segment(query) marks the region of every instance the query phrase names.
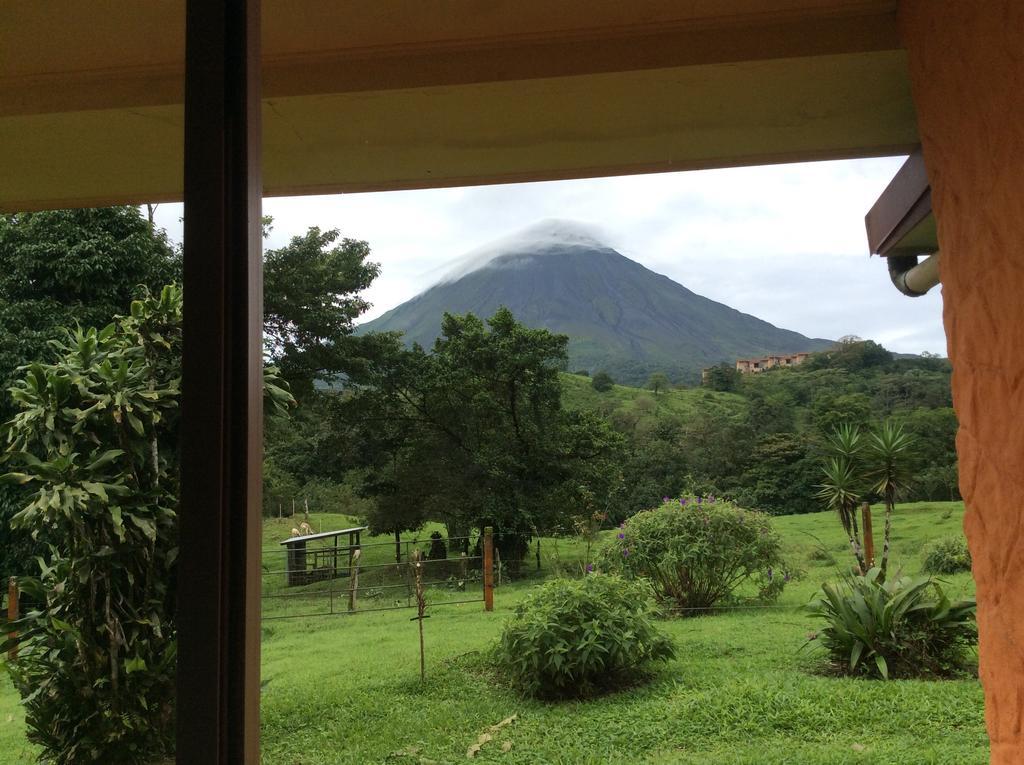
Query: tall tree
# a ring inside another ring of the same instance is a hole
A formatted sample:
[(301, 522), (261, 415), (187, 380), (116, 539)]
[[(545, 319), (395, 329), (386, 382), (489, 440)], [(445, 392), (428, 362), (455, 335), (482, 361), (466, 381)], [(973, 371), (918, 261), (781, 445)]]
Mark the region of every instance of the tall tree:
[(358, 370), (358, 361), (366, 341), (353, 336), (355, 319), (370, 307), (361, 294), (379, 274), (379, 265), (367, 261), (371, 250), (365, 241), (340, 237), (338, 229), (324, 231), (314, 226), (303, 235), (293, 237), (287, 246), (266, 251), (264, 266), (264, 337), (268, 355), (299, 399), (312, 395), (315, 382), (333, 382)]
[(667, 375), (663, 372), (656, 372), (649, 377), (647, 384), (647, 388), (651, 390), (656, 396), (661, 392), (668, 390), (671, 385), (671, 383)]
[[(105, 326), (140, 293), (140, 286), (156, 291), (179, 278), (181, 259), (162, 231), (153, 229), (141, 211), (133, 206), (24, 213), (0, 216), (0, 384), (5, 392), (15, 380), (17, 367), (44, 359), (59, 328), (71, 326)], [(3, 414), (11, 412), (5, 395)]]
[[(62, 327), (107, 325), (147, 288), (158, 291), (161, 286), (180, 278), (180, 256), (161, 230), (154, 230), (147, 217), (136, 207), (112, 207), (108, 208), (49, 211), (0, 215), (0, 428), (16, 411), (7, 390), (20, 378), (19, 367), (35, 362), (47, 362), (57, 356), (50, 342), (60, 337)], [(45, 549), (42, 542), (11, 528), (8, 519), (25, 504), (25, 489), (17, 486), (0, 486), (0, 574), (21, 574), (34, 569), (33, 559)]]
[(567, 337), (520, 325), (507, 309), (501, 309), (485, 323), (473, 315), (445, 317), (441, 334), (430, 354), (417, 347), (395, 354), (379, 375), (374, 385), (361, 391), (352, 404), (377, 414), (363, 418), (368, 428), (385, 419), (396, 429), (389, 448), (380, 449), (368, 475), (381, 486), (395, 475), (394, 492), (412, 491), (428, 517), (445, 521), (452, 536), (462, 537), (475, 527), (494, 525), (503, 560), (514, 562), (522, 558), (530, 534), (554, 527), (568, 506), (583, 501), (599, 504), (605, 502), (615, 473), (613, 458), (621, 440), (595, 418), (566, 413), (561, 406), (561, 385), (558, 374), (566, 358)]

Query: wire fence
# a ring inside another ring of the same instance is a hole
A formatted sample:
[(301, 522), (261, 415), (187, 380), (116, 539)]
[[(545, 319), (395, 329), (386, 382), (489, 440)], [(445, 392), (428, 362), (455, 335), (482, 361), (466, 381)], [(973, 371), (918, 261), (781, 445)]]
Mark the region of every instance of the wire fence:
[[(445, 537), (435, 533), (427, 541), (416, 538), (395, 542), (361, 542), (357, 531), (344, 530), (337, 535), (331, 532), (284, 540), (278, 548), (263, 548), (262, 621), (284, 619), (359, 614), (417, 608), (416, 596), (417, 586), (422, 588), (430, 608), (471, 603), (486, 603), (494, 585), (493, 543), (489, 532), (473, 536)], [(341, 534), (350, 534), (347, 544), (338, 540)], [(413, 565), (421, 567), (418, 577)]]

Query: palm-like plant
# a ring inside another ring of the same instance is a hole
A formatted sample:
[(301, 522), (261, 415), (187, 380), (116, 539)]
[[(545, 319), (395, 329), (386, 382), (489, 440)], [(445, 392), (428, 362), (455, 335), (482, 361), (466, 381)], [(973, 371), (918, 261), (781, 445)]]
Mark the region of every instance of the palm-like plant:
[(865, 572), (869, 564), (864, 555), (857, 518), (857, 506), (865, 487), (862, 478), (861, 457), (864, 447), (864, 442), (860, 428), (856, 424), (844, 423), (837, 427), (827, 439), (827, 448), (832, 455), (823, 466), (824, 482), (819, 485), (818, 498), (823, 499), (829, 507), (835, 510), (848, 537), (860, 572)]
[(902, 425), (891, 421), (886, 421), (871, 431), (867, 440), (866, 457), (867, 475), (873, 483), (872, 491), (882, 496), (886, 505), (883, 550), (880, 568), (880, 576), (884, 580), (886, 574), (890, 549), (891, 518), (897, 494), (908, 485), (910, 478), (909, 460), (914, 442), (913, 437), (905, 431)]
[(863, 573), (867, 568), (860, 540), (856, 511), (862, 487), (854, 459), (850, 456), (838, 455), (828, 459), (822, 467), (823, 479), (816, 496), (837, 512), (840, 521), (849, 539), (852, 551), (857, 563), (859, 572)]

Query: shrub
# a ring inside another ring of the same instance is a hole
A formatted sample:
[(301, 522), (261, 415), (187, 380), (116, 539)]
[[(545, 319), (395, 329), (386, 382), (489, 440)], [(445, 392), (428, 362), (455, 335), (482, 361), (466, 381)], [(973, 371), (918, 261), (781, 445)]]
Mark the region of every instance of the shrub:
[(527, 694), (543, 697), (578, 696), (627, 684), (650, 661), (672, 659), (675, 655), (674, 644), (653, 625), (648, 609), (650, 590), (644, 583), (628, 581), (616, 576), (592, 574), (578, 580), (556, 579), (541, 585), (517, 606), (515, 616), (505, 626), (496, 654), (496, 663)]
[[(4, 460), (20, 470), (0, 476), (0, 481), (28, 488), (27, 504), (11, 521), (12, 526), (45, 535), (49, 549), (39, 560), (40, 576), (19, 578), (32, 608), (10, 625), (0, 619), (0, 632), (18, 631), (16, 640), (0, 641), (0, 651), (17, 642), (20, 655), (5, 665), (23, 699), (28, 738), (43, 748), (41, 760), (66, 764), (106, 762), (122, 765), (149, 762), (173, 751), (176, 636), (175, 617), (178, 487), (178, 425), (182, 300), (179, 289), (169, 285), (159, 295), (132, 302), (131, 313), (102, 330), (78, 329), (54, 345), (59, 355), (54, 364), (32, 364), (12, 392), (19, 411), (9, 424)], [(273, 384), (271, 374), (266, 388), (274, 401), (290, 401), (290, 395)]]
[(599, 392), (606, 392), (612, 389), (614, 382), (613, 378), (607, 373), (603, 371), (598, 371), (593, 377), (591, 383), (593, 389)]
[(957, 536), (939, 540), (934, 543), (926, 550), (923, 561), (922, 569), (926, 572), (934, 574), (951, 574), (970, 571), (972, 566), (972, 560), (965, 538)]
[(600, 566), (601, 570), (620, 571), (630, 578), (643, 577), (650, 581), (659, 599), (670, 604), (684, 615), (712, 607), (734, 596), (737, 589), (747, 581), (757, 586), (757, 599), (770, 602), (777, 598), (790, 577), (781, 555), (780, 540), (766, 514), (740, 508), (728, 501), (697, 497), (684, 497), (677, 500), (666, 500), (660, 508), (636, 514), (622, 524), (617, 534), (601, 551)]
[(973, 599), (951, 603), (938, 583), (927, 577), (913, 578), (890, 577), (883, 582), (879, 568), (871, 568), (865, 576), (849, 576), (837, 584), (824, 584), (819, 595), (807, 606), (811, 614), (825, 620), (826, 626), (810, 639), (818, 639), (827, 651), (834, 669), (844, 674), (881, 678), (902, 677), (952, 676), (964, 670), (966, 650), (976, 641), (975, 604)]

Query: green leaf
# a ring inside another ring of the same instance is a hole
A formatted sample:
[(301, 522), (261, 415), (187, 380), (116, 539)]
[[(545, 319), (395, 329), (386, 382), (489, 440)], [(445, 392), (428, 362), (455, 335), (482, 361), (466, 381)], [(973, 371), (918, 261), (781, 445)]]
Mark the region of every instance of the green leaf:
[(92, 472), (109, 464), (119, 457), (126, 453), (121, 449), (111, 449), (104, 452), (95, 460), (86, 467), (87, 471)]
[(114, 524), (115, 532), (121, 542), (125, 542), (125, 530), (123, 525), (122, 512), (121, 507), (115, 506), (110, 508), (111, 516)]
[(133, 514), (129, 514), (128, 518), (135, 526), (139, 528), (150, 541), (155, 541), (157, 536), (155, 524), (151, 520), (139, 517)]
[(0, 484), (15, 485), (23, 485), (35, 479), (36, 477), (28, 474), (17, 472), (12, 472), (6, 474), (0, 475)]
[(880, 673), (884, 679), (888, 679), (889, 676), (887, 663), (884, 657), (879, 654), (875, 654), (875, 661)]
[(135, 672), (142, 672), (147, 670), (147, 663), (140, 657), (134, 657), (125, 661), (125, 670), (126, 674), (131, 674)]

